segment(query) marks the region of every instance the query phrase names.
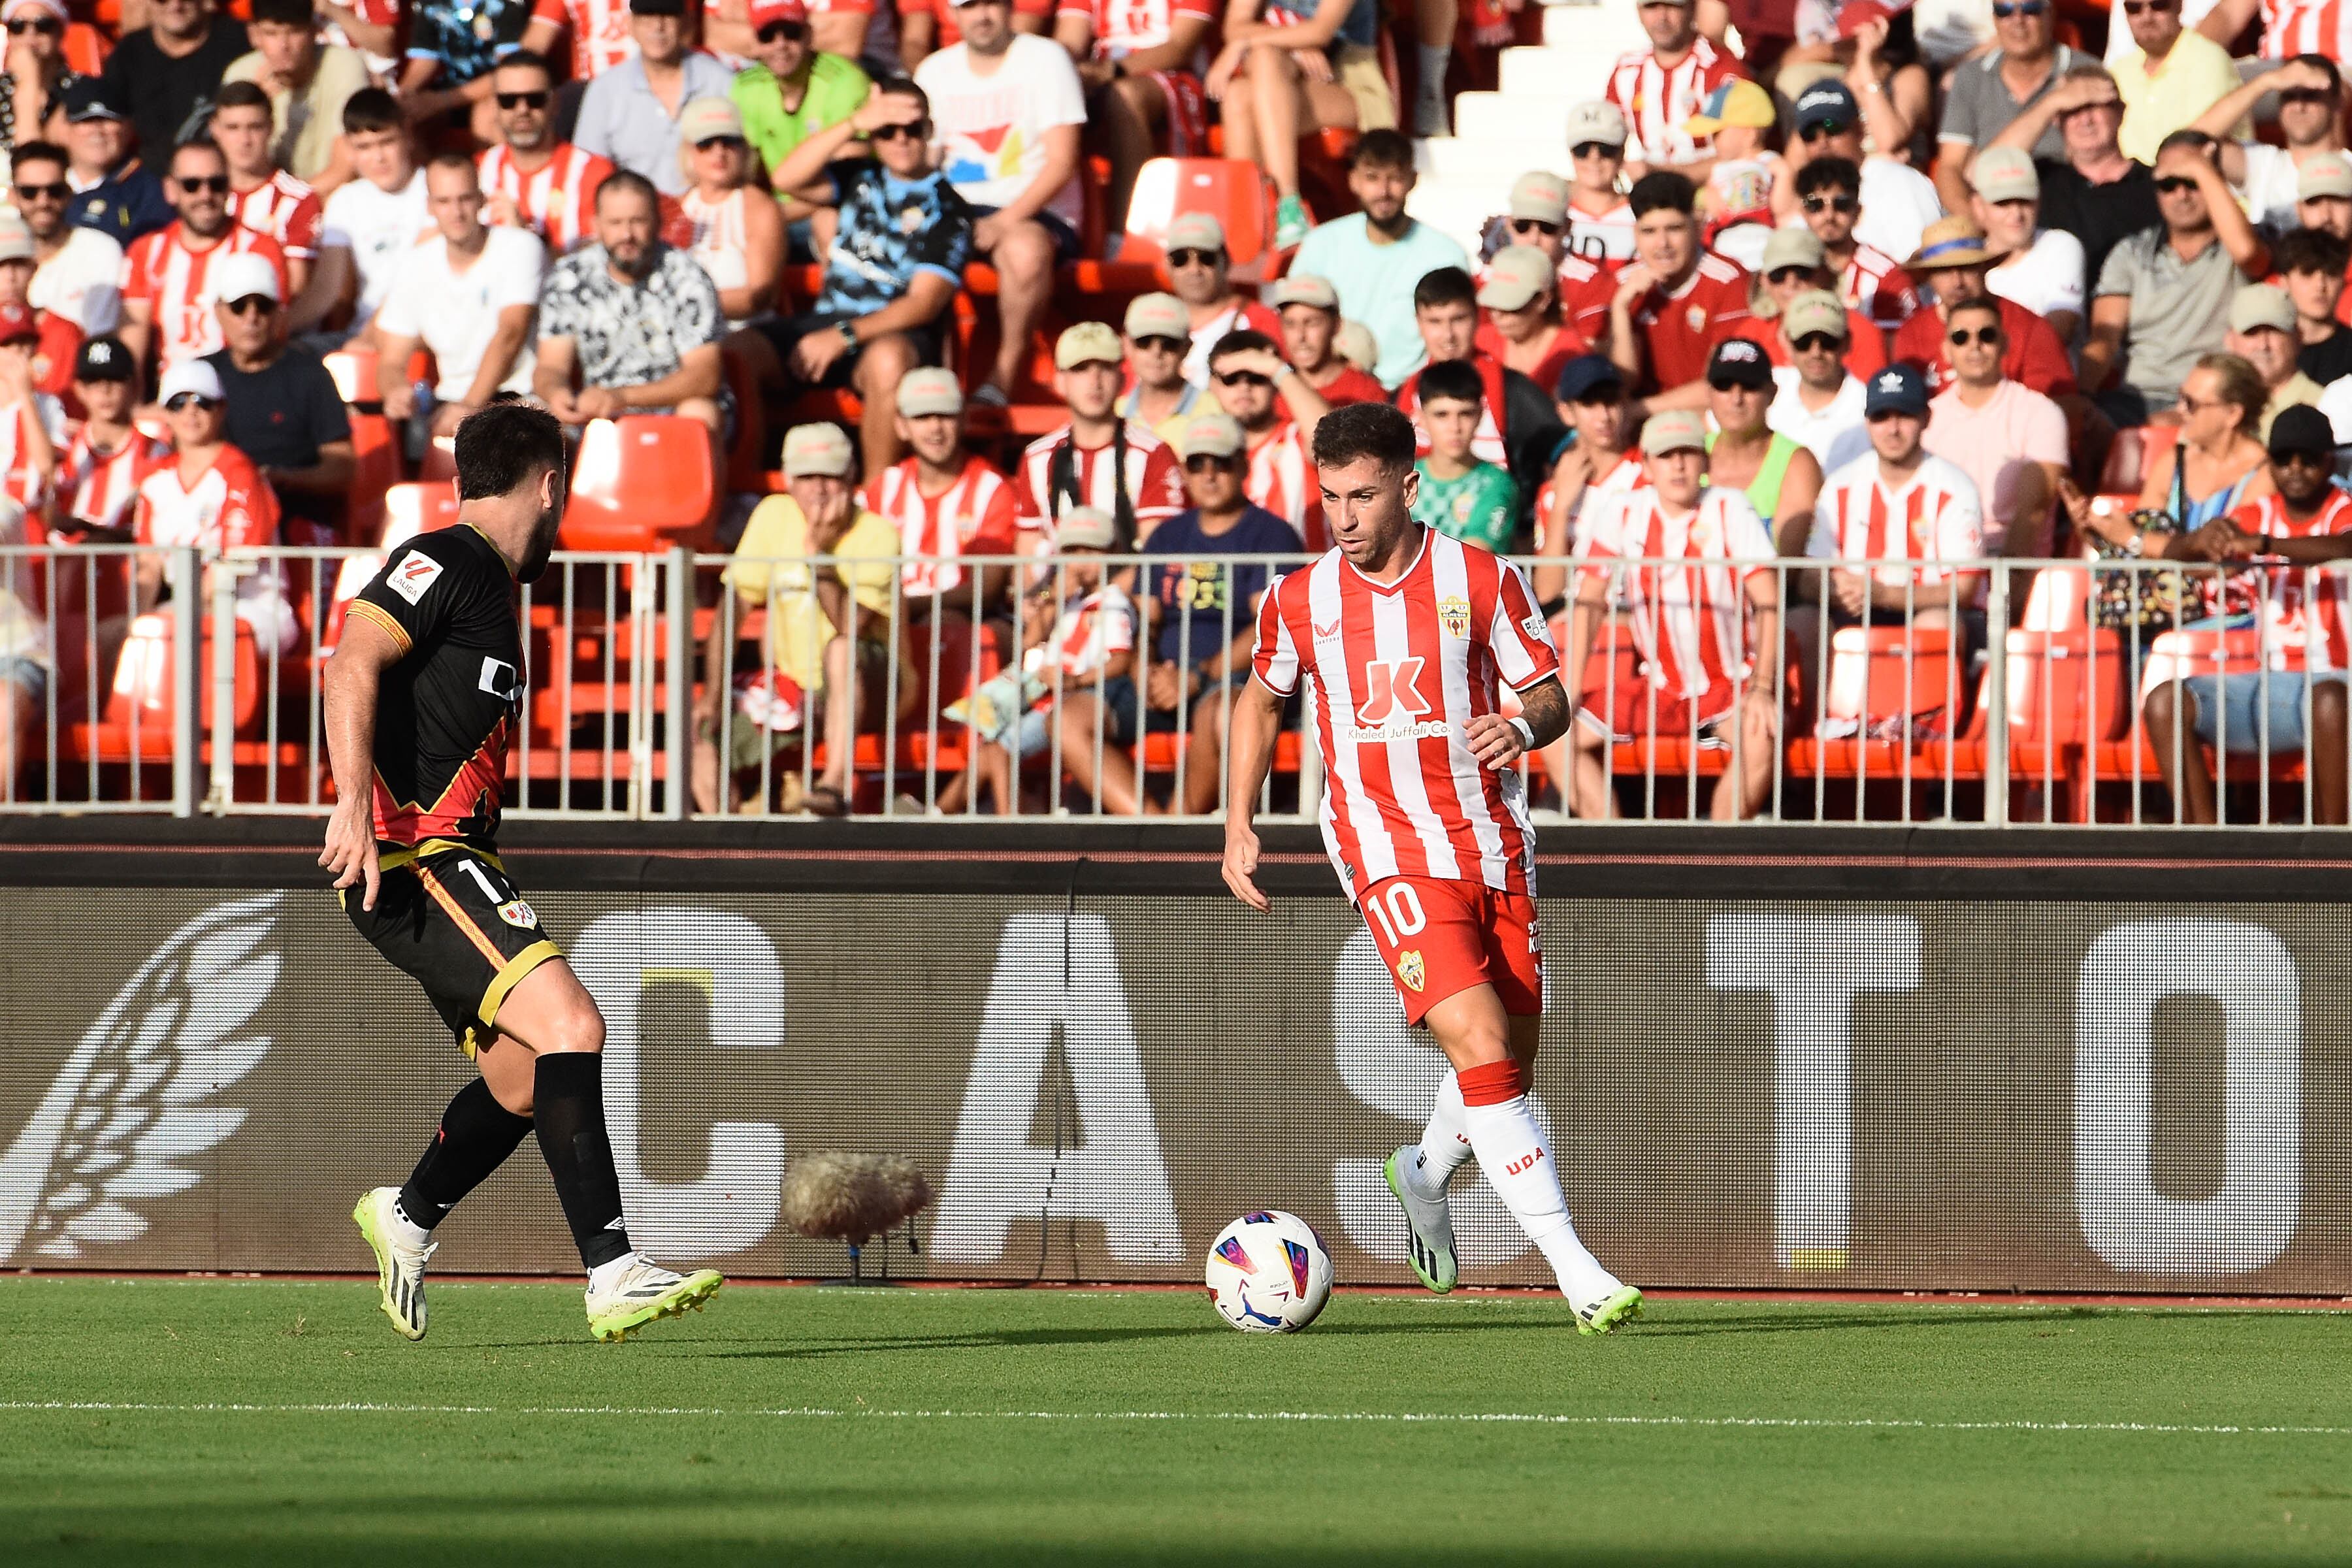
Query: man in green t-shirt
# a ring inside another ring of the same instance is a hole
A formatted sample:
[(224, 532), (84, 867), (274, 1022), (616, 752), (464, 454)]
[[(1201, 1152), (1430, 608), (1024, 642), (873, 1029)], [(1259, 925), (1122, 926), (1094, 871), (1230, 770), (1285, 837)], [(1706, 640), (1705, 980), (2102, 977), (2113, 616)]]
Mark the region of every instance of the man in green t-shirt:
[[(745, 136), (772, 174), (790, 153), (813, 133), (849, 118), (869, 97), (872, 79), (853, 59), (815, 50), (804, 0), (753, 0), (749, 15), (755, 37), (751, 51), (755, 62), (735, 76), (730, 93), (742, 117)], [(780, 193), (787, 222), (793, 226), (796, 250), (808, 245), (803, 224), (819, 210)]]
[(1472, 450), (1483, 411), (1484, 387), (1476, 368), (1468, 361), (1454, 360), (1429, 364), (1421, 374), (1419, 421), (1428, 438), (1430, 452), (1416, 462), (1420, 489), (1410, 510), (1416, 522), (1464, 542), (1501, 553), (1515, 532), (1517, 490), (1507, 469), (1474, 457)]

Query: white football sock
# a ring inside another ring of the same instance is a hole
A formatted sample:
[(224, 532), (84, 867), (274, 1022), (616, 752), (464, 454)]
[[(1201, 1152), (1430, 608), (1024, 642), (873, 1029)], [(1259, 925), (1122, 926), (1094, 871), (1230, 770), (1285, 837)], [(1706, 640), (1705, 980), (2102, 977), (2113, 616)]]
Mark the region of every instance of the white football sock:
[(432, 1232), (413, 1221), (395, 1198), (389, 1227), (394, 1240), (404, 1247), (413, 1249), (421, 1248), (432, 1243)]
[(1464, 1119), (1465, 1107), (1457, 1074), (1450, 1066), (1443, 1077), (1412, 1170), (1416, 1188), (1425, 1196), (1433, 1199), (1444, 1195), (1454, 1173), (1473, 1156)]
[(1619, 1288), (1621, 1282), (1581, 1246), (1567, 1212), (1554, 1162), (1524, 1094), (1500, 1103), (1465, 1106), (1466, 1131), (1486, 1180), (1554, 1269), (1563, 1292), (1572, 1304), (1589, 1303)]

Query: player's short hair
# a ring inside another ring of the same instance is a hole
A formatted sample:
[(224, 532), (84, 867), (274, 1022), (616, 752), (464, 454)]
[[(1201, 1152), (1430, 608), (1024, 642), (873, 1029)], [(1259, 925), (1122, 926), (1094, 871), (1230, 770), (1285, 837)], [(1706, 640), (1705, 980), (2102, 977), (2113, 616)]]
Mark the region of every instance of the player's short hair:
[(403, 129), (405, 123), (396, 99), (386, 89), (371, 87), (355, 91), (345, 103), (342, 113), (343, 130), (348, 134), (369, 134)]
[(929, 100), (926, 91), (912, 76), (900, 74), (884, 77), (876, 86), (882, 94), (910, 97), (921, 107), (926, 118), (929, 118)]
[(1961, 300), (1949, 306), (1947, 312), (1947, 323), (1956, 323), (1958, 317), (1965, 312), (1978, 312), (1990, 315), (1997, 327), (2004, 324), (2000, 298), (1988, 294)]
[(593, 208), (601, 214), (606, 196), (626, 192), (635, 194), (658, 211), (659, 196), (656, 189), (648, 179), (632, 170), (619, 169), (605, 177), (598, 188), (593, 201)]
[(310, 31), (316, 26), (315, 0), (251, 0), (250, 19), (256, 23), (273, 23)]
[(12, 165), (19, 165), (30, 162), (54, 162), (63, 168), (69, 165), (68, 155), (61, 146), (45, 140), (34, 140), (16, 143), (12, 155)]
[(1674, 210), (1687, 216), (1696, 211), (1696, 187), (1687, 176), (1671, 170), (1658, 170), (1646, 174), (1633, 185), (1628, 195), (1628, 203), (1637, 220), (1653, 211)]
[(1400, 131), (1381, 128), (1364, 132), (1349, 159), (1349, 167), (1373, 166), (1410, 171), (1415, 166), (1412, 143)]
[(1449, 360), (1428, 364), (1421, 374), (1418, 387), (1420, 401), (1424, 405), (1442, 399), (1464, 402), (1475, 405), (1484, 402), (1484, 384), (1475, 366), (1466, 360)]
[(214, 110), (258, 108), (274, 120), (274, 105), (268, 92), (257, 83), (249, 80), (237, 80), (222, 84), (214, 97)]
[(199, 133), (177, 143), (172, 150), (166, 164), (166, 173), (176, 170), (183, 156), (191, 153), (219, 161), (226, 166), (226, 160), (218, 144), (207, 134)]
[(478, 180), (478, 172), (473, 157), (465, 153), (452, 150), (436, 153), (425, 165), (428, 172), (436, 169), (464, 172)]
[(2159, 157), (2167, 152), (2179, 148), (2184, 148), (2210, 156), (2216, 145), (2215, 139), (2191, 127), (2184, 127), (2167, 134), (2158, 143), (2157, 153)]
[(1815, 157), (1798, 173), (1794, 188), (1799, 198), (1828, 192), (1835, 192), (1859, 196), (1861, 180), (1859, 167), (1853, 161), (1841, 156)]
[[(2313, 270), (2340, 277), (2352, 263), (2352, 245), (2326, 230), (2300, 226), (2284, 233), (2271, 247), (2273, 264), (2282, 275)], [(27, 153), (21, 147), (16, 156), (18, 163), (25, 161)]]
[(2324, 54), (2305, 53), (2292, 57), (2289, 62), (2324, 72), (2328, 80), (2327, 91), (2332, 95), (2340, 97), (2342, 89), (2342, 77), (2336, 62)]
[(547, 57), (537, 51), (518, 47), (500, 55), (495, 62), (493, 69), (525, 68), (537, 70), (552, 81), (554, 77), (554, 68)]
[(1418, 440), (1411, 419), (1387, 403), (1360, 403), (1333, 409), (1318, 424), (1313, 440), (1313, 458), (1318, 467), (1343, 468), (1365, 457), (1375, 458), (1387, 472), (1401, 473), (1413, 465)]
[(1476, 287), (1469, 273), (1462, 268), (1449, 266), (1433, 269), (1424, 274), (1415, 285), (1412, 297), (1413, 308), (1419, 311), (1454, 304), (1465, 304), (1475, 309)]
[(1213, 345), (1207, 361), (1213, 367), (1218, 360), (1233, 353), (1250, 352), (1279, 352), (1276, 342), (1265, 333), (1251, 329), (1240, 329), (1226, 333)]
[(491, 499), (509, 495), (547, 469), (564, 470), (565, 450), (562, 426), (551, 412), (519, 402), (493, 402), (460, 422), (454, 442), (459, 500)]

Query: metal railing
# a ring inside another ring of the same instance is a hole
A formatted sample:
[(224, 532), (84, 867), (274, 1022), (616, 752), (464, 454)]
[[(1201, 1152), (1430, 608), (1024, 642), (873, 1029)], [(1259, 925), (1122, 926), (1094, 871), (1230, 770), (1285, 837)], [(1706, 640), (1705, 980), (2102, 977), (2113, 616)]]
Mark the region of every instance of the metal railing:
[[(1793, 823), (1892, 823), (2303, 826), (2341, 821), (2352, 747), (2344, 731), (2343, 567), (2178, 565), (2159, 561), (1706, 563), (1527, 561), (1556, 588), (1548, 610), (1558, 646), (1590, 646), (1570, 733), (1521, 766), (1538, 821), (1769, 817)], [(1255, 593), (1301, 558), (1121, 555), (806, 558), (765, 561), (679, 551), (656, 554), (562, 554), (520, 595), (528, 669), (508, 778), (510, 815), (643, 819), (831, 813), (906, 819), (1124, 815), (1195, 820), (1222, 815), (1224, 693), (1246, 677)], [(0, 688), (10, 721), (0, 812), (324, 813), (331, 805), (320, 676), (350, 599), (381, 564), (375, 552), (330, 547), (201, 552), (96, 546), (0, 549)], [(1315, 736), (1293, 705), (1260, 813), (1312, 819), (1325, 790)], [(849, 638), (826, 630), (854, 598), (860, 607)]]

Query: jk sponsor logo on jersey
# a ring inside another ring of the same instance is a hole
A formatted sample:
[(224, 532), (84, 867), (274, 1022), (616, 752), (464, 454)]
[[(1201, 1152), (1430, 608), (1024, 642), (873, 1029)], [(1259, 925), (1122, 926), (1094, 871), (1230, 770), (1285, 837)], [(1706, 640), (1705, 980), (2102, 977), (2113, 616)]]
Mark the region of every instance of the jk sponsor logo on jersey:
[(413, 553), (389, 574), (388, 584), (392, 590), (413, 605), (419, 603), (423, 595), (444, 572), (443, 563), (421, 553)]
[(1366, 697), (1356, 708), (1357, 723), (1347, 731), (1347, 739), (1356, 742), (1373, 742), (1408, 739), (1442, 738), (1450, 732), (1444, 721), (1425, 719), (1432, 706), (1417, 687), (1425, 662), (1417, 656), (1397, 659), (1368, 661), (1365, 667)]

